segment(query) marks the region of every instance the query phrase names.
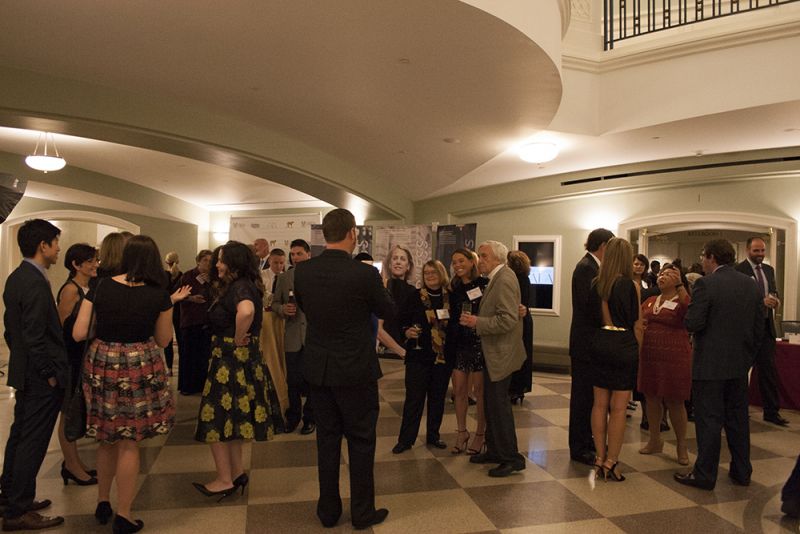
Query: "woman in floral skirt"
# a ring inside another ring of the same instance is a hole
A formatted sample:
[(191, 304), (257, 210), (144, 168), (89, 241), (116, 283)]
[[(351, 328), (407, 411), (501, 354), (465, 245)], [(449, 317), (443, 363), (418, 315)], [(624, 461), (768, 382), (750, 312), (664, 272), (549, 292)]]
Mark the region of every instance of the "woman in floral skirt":
[(284, 427), (274, 384), (259, 350), (259, 336), (262, 319), (262, 301), (263, 289), (254, 254), (245, 244), (231, 241), (221, 247), (216, 266), (220, 282), (219, 294), (208, 310), (213, 335), (210, 364), (201, 402), (195, 439), (209, 444), (216, 466), (216, 479), (206, 484), (194, 483), (195, 488), (205, 495), (225, 498), (241, 487), (242, 493), (248, 482), (242, 463), (242, 439), (253, 439), (260, 441), (271, 439), (276, 429)]

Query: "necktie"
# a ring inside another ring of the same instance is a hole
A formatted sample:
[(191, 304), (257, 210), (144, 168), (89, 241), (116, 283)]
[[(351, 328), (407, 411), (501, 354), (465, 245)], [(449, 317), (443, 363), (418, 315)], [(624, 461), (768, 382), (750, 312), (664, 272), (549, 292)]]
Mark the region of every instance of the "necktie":
[(765, 280), (763, 275), (761, 263), (756, 266), (756, 277), (758, 284), (761, 296), (766, 298)]

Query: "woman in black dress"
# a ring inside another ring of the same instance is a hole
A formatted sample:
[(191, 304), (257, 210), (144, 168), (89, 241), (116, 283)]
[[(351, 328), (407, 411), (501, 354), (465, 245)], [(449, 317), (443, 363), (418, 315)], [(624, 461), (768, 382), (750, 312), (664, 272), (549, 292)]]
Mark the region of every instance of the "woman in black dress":
[(208, 316), (208, 308), (212, 300), (211, 295), (211, 280), (210, 271), (213, 252), (209, 250), (201, 250), (196, 257), (197, 267), (183, 274), (180, 281), (180, 285), (190, 285), (192, 294), (181, 303), (180, 325), (181, 339), (178, 378), (178, 391), (184, 395), (191, 395), (201, 392), (205, 383), (210, 353), (211, 334)]
[[(452, 377), (458, 434), (455, 446), (450, 450), (455, 455), (466, 451), (470, 455), (478, 454), (484, 449), (486, 424), (484, 412), (483, 393), (483, 370), (485, 365), (480, 338), (474, 329), (460, 325), (459, 320), (462, 313), (477, 313), (483, 292), (488, 284), (488, 279), (478, 276), (478, 259), (475, 253), (466, 249), (457, 249), (451, 256), (454, 275), (451, 285), (450, 306), (450, 318), (448, 323), (447, 342), (445, 346), (448, 363), (453, 366)], [(477, 425), (474, 440), (468, 449), (470, 435), (466, 427), (466, 420), (470, 387), (477, 400), (476, 407)]]
[(240, 488), (243, 493), (249, 480), (243, 469), (242, 441), (254, 439), (259, 442), (271, 439), (277, 429), (283, 428), (283, 421), (274, 384), (268, 369), (262, 358), (259, 342), (263, 310), (263, 288), (256, 258), (250, 248), (239, 242), (232, 241), (220, 247), (216, 267), (220, 282), (219, 293), (209, 309), (209, 317), (212, 330), (211, 359), (199, 411), (195, 440), (209, 444), (216, 466), (216, 478), (207, 484), (193, 483), (196, 489), (205, 495), (223, 498), (232, 494)]
[(515, 272), (520, 287), (521, 297), (521, 304), (525, 310), (522, 317), (523, 327), (522, 338), (526, 353), (526, 359), (521, 368), (513, 373), (509, 387), (509, 393), (512, 405), (517, 403), (521, 405), (524, 398), (524, 394), (532, 390), (533, 338), (533, 321), (529, 310), (530, 296), (530, 281), (529, 276), (531, 265), (530, 259), (524, 251), (509, 251), (507, 265)]
[(408, 355), (406, 344), (407, 338), (405, 332), (412, 324), (412, 313), (418, 304), (418, 300), (415, 287), (408, 283), (408, 279), (413, 271), (414, 264), (411, 252), (402, 246), (396, 245), (390, 249), (381, 274), (385, 285), (392, 297), (396, 314), (385, 321), (379, 320), (378, 339), (386, 349), (385, 353), (392, 354), (404, 358)]
[(606, 246), (599, 274), (590, 293), (589, 307), (594, 316), (597, 330), (592, 341), (592, 356), (594, 401), (591, 418), (591, 426), (596, 449), (596, 473), (607, 480), (621, 481), (625, 479), (617, 470), (626, 424), (626, 408), (637, 379), (638, 345), (634, 332), (635, 324), (639, 317), (639, 300), (637, 290), (632, 279), (633, 259), (633, 249), (629, 242), (620, 238), (611, 238)]
[(440, 428), (443, 416), (445, 399), (450, 373), (444, 354), (447, 318), (449, 312), (448, 277), (444, 266), (438, 260), (432, 260), (425, 263), (422, 270), (423, 286), (412, 301), (411, 326), (405, 330), (406, 338), (405, 378), (406, 396), (403, 408), (403, 416), (398, 441), (392, 452), (397, 454), (411, 448), (418, 435), (423, 410), (427, 396), (427, 444), (442, 449), (446, 448), (446, 444), (440, 439)]
[[(83, 395), (81, 384), (81, 373), (85, 344), (74, 340), (72, 336), (72, 330), (82, 302), (89, 289), (90, 281), (97, 276), (97, 250), (88, 244), (80, 243), (71, 245), (66, 253), (64, 264), (69, 271), (69, 277), (59, 290), (56, 299), (71, 371), (71, 391), (65, 395), (64, 406), (66, 407), (73, 395)], [(58, 428), (58, 438), (64, 458), (61, 468), (61, 475), (65, 485), (71, 480), (80, 485), (97, 484), (96, 471), (88, 469), (79, 456), (76, 442), (67, 440), (64, 429), (65, 418), (63, 411)]]

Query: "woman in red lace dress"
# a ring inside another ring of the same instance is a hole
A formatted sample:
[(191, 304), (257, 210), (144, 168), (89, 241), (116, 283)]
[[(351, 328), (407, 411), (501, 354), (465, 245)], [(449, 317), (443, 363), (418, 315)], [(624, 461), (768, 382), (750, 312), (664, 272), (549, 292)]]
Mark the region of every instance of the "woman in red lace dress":
[[(689, 459), (686, 444), (687, 415), (684, 403), (689, 398), (691, 390), (691, 350), (688, 334), (684, 326), (684, 319), (690, 300), (689, 296), (681, 280), (680, 272), (672, 265), (666, 264), (658, 274), (657, 283), (662, 294), (647, 299), (642, 305), (642, 317), (646, 323), (638, 372), (638, 390), (646, 396), (647, 416), (650, 421), (661, 421), (663, 408), (662, 403), (667, 407), (677, 439), (677, 461), (682, 465), (688, 465)], [(640, 454), (653, 454), (663, 451), (663, 442), (658, 425), (650, 425), (650, 437), (647, 445), (640, 450)]]

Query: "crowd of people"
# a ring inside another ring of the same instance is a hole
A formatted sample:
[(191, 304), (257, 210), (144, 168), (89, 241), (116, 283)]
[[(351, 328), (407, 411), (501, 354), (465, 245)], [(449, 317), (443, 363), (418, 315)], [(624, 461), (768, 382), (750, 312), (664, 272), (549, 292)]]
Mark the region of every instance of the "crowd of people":
[[(519, 452), (512, 408), (532, 389), (533, 322), (529, 307), (531, 259), (497, 241), (484, 241), (475, 250), (456, 248), (447, 265), (431, 259), (418, 266), (419, 288), (409, 282), (416, 273), (413, 253), (400, 243), (390, 248), (380, 273), (365, 254), (351, 258), (358, 238), (352, 213), (336, 208), (323, 217), (324, 253), (312, 258), (307, 241), (294, 239), (287, 254), (260, 238), (250, 245), (233, 241), (197, 254), (194, 267), (183, 274), (174, 251), (162, 257), (153, 238), (113, 232), (104, 238), (98, 250), (86, 243), (71, 244), (63, 258), (70, 275), (53, 298), (46, 270), (60, 259), (59, 228), (38, 218), (21, 226), (17, 239), (24, 260), (8, 279), (4, 293), (6, 338), (11, 352), (8, 383), (18, 391), (0, 483), (4, 530), (42, 529), (60, 525), (64, 519), (39, 514), (52, 503), (35, 500), (36, 478), (57, 420), (63, 484), (98, 485), (97, 521), (118, 533), (138, 532), (145, 525), (132, 514), (141, 441), (169, 433), (176, 421), (171, 382), (174, 343), (179, 351), (177, 391), (182, 395), (201, 395), (194, 439), (208, 444), (217, 470), (213, 480), (192, 483), (201, 494), (221, 500), (247, 488), (242, 449), (244, 440), (265, 441), (282, 432), (316, 433), (320, 494), (316, 512), (324, 527), (336, 526), (342, 512), (339, 482), (342, 437), (349, 446), (351, 521), (357, 530), (383, 522), (389, 510), (375, 508), (374, 471), (380, 366), (376, 348), (404, 361), (406, 394), (394, 454), (402, 454), (416, 444), (425, 411), (425, 445), (468, 456), (472, 464), (494, 464), (487, 475), (506, 478), (526, 468), (526, 458)], [(751, 476), (747, 392), (749, 368), (758, 365), (765, 421), (784, 426), (777, 399), (774, 310), (780, 306), (773, 269), (763, 263), (766, 245), (760, 237), (747, 240), (747, 259), (737, 264), (731, 243), (717, 239), (704, 245), (700, 263), (684, 272), (679, 260), (662, 266), (635, 252), (631, 243), (602, 228), (592, 231), (572, 276), (571, 387), (568, 446), (572, 460), (590, 465), (592, 480), (625, 481), (620, 457), (631, 400), (638, 398), (650, 433), (639, 454), (662, 454), (667, 413), (677, 440), (675, 462), (688, 467), (687, 426), (692, 412), (699, 450), (691, 470), (674, 474), (676, 482), (707, 490), (715, 489), (723, 428), (731, 453), (730, 480), (748, 486)], [(282, 320), (282, 368), (271, 368), (265, 360), (264, 327), (268, 313)], [(443, 441), (441, 427), (450, 383), (457, 425), (453, 443)], [(84, 435), (99, 442), (95, 468), (81, 459), (75, 441)], [(475, 402), (475, 428), (468, 428), (469, 403)], [(288, 400), (282, 408), (279, 385), (286, 385)], [(798, 491), (789, 489), (787, 502), (796, 502)], [(111, 486), (116, 486), (116, 505), (111, 507)]]

